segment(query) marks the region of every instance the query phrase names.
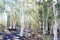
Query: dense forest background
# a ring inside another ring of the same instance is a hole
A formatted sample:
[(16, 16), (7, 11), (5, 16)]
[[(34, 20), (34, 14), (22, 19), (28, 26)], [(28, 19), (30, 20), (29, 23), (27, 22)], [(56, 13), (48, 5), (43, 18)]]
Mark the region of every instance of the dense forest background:
[[(5, 29), (12, 28), (12, 29), (17, 29), (18, 31), (20, 31), (20, 36), (23, 36), (24, 33), (24, 30), (27, 30), (29, 28), (32, 29), (33, 31), (37, 35), (36, 37), (38, 37), (38, 35), (41, 35), (41, 37), (43, 37), (42, 39), (44, 40), (44, 37), (46, 37), (46, 38), (45, 38), (46, 40), (50, 40), (50, 39), (47, 38), (47, 37), (50, 37), (51, 38), (51, 40), (54, 39), (54, 40), (59, 40), (59, 37), (60, 37), (59, 35), (59, 32), (60, 32), (60, 0), (0, 0), (0, 25), (1, 27), (0, 27), (0, 32), (4, 32), (5, 31)], [(40, 40), (41, 38), (39, 37), (38, 40)], [(46, 36), (47, 36), (47, 37)]]

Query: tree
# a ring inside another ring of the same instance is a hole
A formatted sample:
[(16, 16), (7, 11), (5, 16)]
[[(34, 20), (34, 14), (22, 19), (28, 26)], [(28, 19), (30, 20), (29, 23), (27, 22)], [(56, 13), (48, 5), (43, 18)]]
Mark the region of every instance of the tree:
[(24, 0), (22, 1), (23, 0), (19, 0), (21, 1), (21, 21), (20, 20), (21, 24), (21, 27), (20, 36), (23, 36), (24, 32), (24, 13), (23, 2)]
[(53, 8), (54, 18), (54, 25), (53, 29), (55, 30), (53, 30), (54, 34), (54, 40), (58, 40), (57, 35), (57, 19), (58, 11), (55, 6), (57, 2), (57, 0), (54, 0), (52, 1), (56, 3), (53, 4)]

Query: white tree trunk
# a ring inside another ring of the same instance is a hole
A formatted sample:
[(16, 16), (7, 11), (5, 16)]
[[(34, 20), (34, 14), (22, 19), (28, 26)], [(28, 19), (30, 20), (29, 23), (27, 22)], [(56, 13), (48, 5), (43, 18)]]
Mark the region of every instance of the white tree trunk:
[(46, 22), (46, 27), (45, 25), (46, 29), (46, 34), (48, 30), (48, 15), (47, 13)]
[(54, 35), (54, 40), (58, 40), (57, 37), (57, 22), (55, 17), (54, 20), (54, 31), (53, 29)]
[[(43, 16), (42, 14), (43, 18), (43, 34), (46, 34), (46, 29), (45, 24), (46, 26), (45, 22), (44, 13), (44, 5), (43, 5), (42, 6), (42, 10)], [(40, 1), (44, 4), (44, 0), (40, 0)]]
[[(43, 17), (43, 34), (46, 34), (46, 30), (45, 26), (44, 15), (42, 15)], [(44, 9), (42, 5), (42, 10), (44, 14)]]
[(9, 27), (11, 30), (12, 26), (12, 14), (10, 12), (10, 25)]
[(56, 21), (58, 12), (59, 11), (55, 8), (55, 4), (57, 3), (57, 0), (53, 0), (53, 2), (56, 2), (53, 4), (53, 8), (54, 18), (54, 25), (53, 30), (54, 36), (54, 40), (58, 40), (57, 35), (57, 19)]
[(20, 20), (21, 24), (21, 27), (20, 36), (23, 36), (24, 32), (24, 13), (23, 4), (23, 0), (20, 0), (21, 4), (21, 22)]
[(43, 34), (46, 34), (45, 28), (44, 24), (45, 25), (43, 20)]
[(17, 28), (16, 27), (16, 21), (17, 20), (13, 19), (13, 29)]
[(7, 30), (7, 13), (4, 12), (3, 17), (4, 22), (5, 30)]

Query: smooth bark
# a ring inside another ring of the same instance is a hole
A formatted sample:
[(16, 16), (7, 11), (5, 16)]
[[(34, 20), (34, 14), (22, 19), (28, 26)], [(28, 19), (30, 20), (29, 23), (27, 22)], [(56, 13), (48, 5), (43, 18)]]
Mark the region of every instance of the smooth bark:
[(21, 22), (21, 27), (20, 36), (23, 36), (24, 32), (24, 13), (23, 2), (25, 0), (20, 0), (21, 6), (21, 19), (20, 24)]
[(54, 25), (53, 30), (54, 36), (54, 40), (58, 40), (57, 35), (57, 19), (58, 11), (55, 7), (55, 6), (57, 2), (57, 0), (54, 0), (52, 1), (56, 3), (53, 4), (53, 8), (54, 18)]

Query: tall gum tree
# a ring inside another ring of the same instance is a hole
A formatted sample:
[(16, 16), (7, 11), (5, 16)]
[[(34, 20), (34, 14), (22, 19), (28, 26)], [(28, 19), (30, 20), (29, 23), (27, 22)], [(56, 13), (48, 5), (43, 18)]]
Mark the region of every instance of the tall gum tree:
[(58, 40), (57, 35), (57, 19), (58, 11), (55, 6), (57, 4), (57, 0), (54, 0), (52, 1), (56, 3), (53, 3), (53, 7), (54, 19), (54, 25), (53, 30), (54, 36), (54, 40)]

